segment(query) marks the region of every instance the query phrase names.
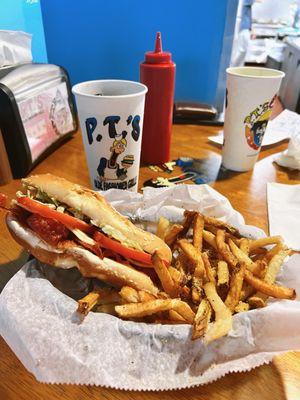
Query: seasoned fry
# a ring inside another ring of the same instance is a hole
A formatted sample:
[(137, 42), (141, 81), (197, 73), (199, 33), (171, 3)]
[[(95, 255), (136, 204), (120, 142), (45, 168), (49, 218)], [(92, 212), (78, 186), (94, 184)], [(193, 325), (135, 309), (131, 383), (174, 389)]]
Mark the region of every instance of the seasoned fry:
[(273, 247), (273, 248), (266, 252), (265, 252), (263, 260), (264, 259), (268, 264), (272, 258), (282, 250), (286, 250), (286, 247), (282, 244), (284, 243), (278, 243), (278, 244)]
[(179, 251), (178, 257), (176, 259), (175, 264), (175, 268), (179, 271), (180, 271), (183, 276), (185, 276), (188, 271), (190, 270), (190, 263), (186, 256), (183, 252)]
[(249, 304), (245, 302), (241, 301), (239, 301), (239, 302), (235, 308), (234, 310), (236, 313), (245, 312), (249, 310)]
[(138, 318), (158, 313), (164, 311), (174, 310), (185, 319), (188, 323), (192, 324), (194, 319), (195, 314), (187, 303), (177, 299), (169, 299), (163, 300), (160, 299), (156, 300), (150, 301), (143, 303), (133, 303), (122, 305), (115, 306), (115, 310), (120, 317), (127, 318)]
[(268, 252), (269, 251), (265, 248), (256, 248), (258, 249), (254, 249), (249, 255), (254, 262), (258, 260), (261, 260), (265, 258)]
[(212, 307), (215, 312), (216, 319), (221, 319), (228, 315), (228, 311), (231, 315), (230, 311), (218, 295), (215, 286), (210, 281), (203, 286), (206, 296)]
[(164, 240), (165, 236), (170, 224), (169, 220), (168, 220), (164, 217), (160, 217), (158, 222), (156, 234), (159, 237), (163, 240)]
[(193, 303), (195, 304), (199, 304), (201, 300), (201, 295), (199, 289), (195, 288), (197, 287), (192, 287), (191, 295)]
[(258, 248), (263, 247), (267, 245), (282, 243), (282, 239), (281, 236), (271, 236), (273, 237), (268, 237), (262, 238), (255, 240), (250, 241), (250, 254), (254, 250)]
[(155, 252), (152, 256), (152, 260), (154, 267), (155, 270), (161, 282), (163, 288), (166, 293), (172, 297), (174, 297), (178, 294), (178, 290), (177, 285), (175, 285), (173, 280), (167, 267), (164, 261), (162, 260), (157, 252)]
[[(237, 244), (239, 245), (241, 239), (238, 239), (238, 238), (234, 236), (230, 233), (226, 231), (225, 232), (225, 241), (226, 241), (230, 238), (232, 240)], [(221, 228), (219, 228), (215, 226), (205, 224), (205, 230), (210, 232), (216, 236), (217, 230)]]
[(233, 313), (235, 308), (238, 304), (240, 299), (241, 292), (246, 268), (247, 268), (246, 263), (241, 262), (237, 268), (233, 271), (230, 280), (230, 286), (228, 294), (225, 301), (225, 304)]
[(178, 237), (178, 236), (183, 229), (183, 226), (178, 224), (173, 224), (167, 231), (165, 234), (164, 240), (167, 245), (172, 248)]
[(183, 279), (182, 273), (177, 269), (171, 266), (170, 265), (168, 269), (174, 283), (178, 286), (182, 283)]
[(227, 262), (222, 260), (218, 262), (217, 271), (217, 284), (218, 286), (227, 285), (229, 284), (229, 272)]
[(173, 308), (171, 299), (162, 300), (162, 299), (155, 300), (143, 303), (130, 303), (128, 304), (115, 306), (115, 310), (118, 315), (123, 318), (138, 318), (154, 314), (163, 311), (168, 311)]
[(256, 260), (258, 261), (254, 262), (242, 251), (238, 248), (234, 242), (229, 239), (228, 243), (232, 252), (239, 262), (244, 262), (246, 265), (248, 270), (250, 270), (254, 275), (259, 277), (263, 276), (265, 269), (266, 265), (265, 261), (261, 260)]
[(241, 301), (245, 301), (251, 296), (255, 293), (255, 289), (244, 280), (243, 287), (242, 285), (241, 298), (240, 296)]
[(149, 293), (142, 290), (138, 292), (139, 300), (141, 302), (145, 302), (153, 300), (157, 299), (156, 298), (155, 296)]
[(240, 241), (240, 246), (239, 246), (241, 251), (243, 252), (247, 255), (249, 255), (250, 248), (249, 239), (246, 238), (242, 238)]
[(237, 259), (240, 263), (241, 262), (245, 263), (248, 269), (252, 272), (256, 269), (255, 263), (237, 246), (236, 245), (230, 238), (228, 241), (228, 242), (230, 249), (232, 253)]
[(193, 328), (192, 339), (194, 340), (204, 335), (208, 328), (208, 325), (210, 321), (212, 312), (211, 309), (210, 303), (205, 299), (203, 299), (200, 304), (197, 310), (197, 312), (194, 319)]
[(184, 239), (179, 239), (177, 243), (178, 245), (190, 261), (194, 264), (195, 268), (194, 272), (194, 276), (198, 277), (202, 279), (205, 275), (205, 270), (203, 261), (201, 255), (200, 251), (197, 250), (188, 240)]
[(209, 225), (214, 226), (218, 228), (224, 229), (226, 231), (230, 233), (234, 236), (240, 237), (239, 231), (235, 228), (224, 222), (215, 218), (207, 216), (204, 216), (205, 227), (207, 225)]
[(289, 254), (291, 252), (287, 249), (288, 250), (282, 250), (273, 256), (268, 266), (264, 277), (264, 281), (271, 283), (275, 282), (276, 278), (285, 259)]
[[(252, 308), (262, 308), (266, 306), (264, 298), (257, 296), (254, 295), (254, 296), (249, 297), (247, 301), (251, 307)], [(266, 297), (267, 299), (267, 296)]]
[[(271, 284), (275, 282), (277, 274), (278, 274), (282, 264), (284, 260), (289, 254), (290, 253), (289, 249), (285, 249), (283, 250), (279, 250), (279, 252), (273, 256), (268, 266), (264, 260), (260, 262), (264, 262), (265, 272), (261, 276), (265, 282), (267, 282)], [(260, 301), (260, 304), (264, 304), (267, 299), (267, 295), (262, 293), (257, 292), (254, 296), (255, 298), (256, 303)], [(265, 305), (261, 305), (262, 308)], [(261, 300), (257, 300), (258, 298)]]
[(172, 299), (172, 308), (178, 313), (190, 324), (192, 324), (194, 320), (195, 314), (191, 308), (187, 303), (177, 299)]
[(216, 282), (213, 270), (209, 260), (208, 256), (206, 252), (204, 252), (201, 254), (204, 265), (205, 270), (206, 274), (206, 279), (211, 282), (215, 285), (216, 285)]
[(206, 242), (216, 250), (217, 250), (216, 240), (215, 239), (215, 235), (212, 233), (206, 230), (203, 230), (203, 238), (205, 242)]
[(176, 311), (172, 309), (169, 312), (169, 316), (170, 320), (175, 321), (181, 322), (183, 323), (187, 323), (187, 321)]
[(180, 288), (180, 297), (185, 300), (189, 299), (191, 291), (191, 289), (187, 286), (186, 285)]
[(193, 277), (192, 280), (192, 300), (195, 304), (199, 304), (201, 299), (203, 290), (202, 289), (202, 279), (195, 277)]
[(276, 298), (285, 299), (295, 299), (296, 295), (296, 293), (294, 289), (276, 285), (275, 284), (271, 284), (260, 279), (255, 277), (250, 271), (246, 269), (244, 279), (257, 290), (265, 294)]
[[(255, 261), (253, 268), (251, 272), (256, 276), (259, 278), (263, 278), (265, 274), (267, 266), (267, 264), (265, 260), (263, 259)], [(251, 269), (249, 268), (248, 268), (249, 270)]]
[(193, 211), (185, 210), (184, 215), (185, 218), (183, 224), (183, 230), (181, 231), (179, 236), (182, 237), (186, 235), (191, 227), (193, 223), (195, 217), (198, 213), (195, 211)]
[(217, 232), (216, 237), (216, 242), (218, 250), (220, 253), (222, 257), (230, 266), (234, 267), (238, 264), (238, 259), (233, 255), (228, 246), (225, 242), (225, 233), (223, 230), (219, 229)]
[(92, 308), (96, 306), (97, 303), (100, 298), (100, 294), (97, 292), (90, 292), (84, 297), (77, 302), (78, 304), (77, 312), (86, 316)]
[(232, 327), (232, 315), (230, 310), (226, 306), (218, 295), (215, 286), (210, 282), (204, 285), (204, 290), (206, 294), (208, 300), (211, 306), (215, 312), (215, 322), (210, 324), (204, 338), (205, 342), (208, 343), (221, 337), (225, 335), (229, 332)]
[(128, 303), (137, 303), (140, 301), (138, 291), (135, 289), (128, 286), (123, 286), (119, 293), (123, 300)]
[(202, 250), (203, 235), (204, 223), (204, 219), (202, 215), (198, 213), (197, 213), (195, 217), (194, 216), (193, 229), (193, 246), (201, 252)]

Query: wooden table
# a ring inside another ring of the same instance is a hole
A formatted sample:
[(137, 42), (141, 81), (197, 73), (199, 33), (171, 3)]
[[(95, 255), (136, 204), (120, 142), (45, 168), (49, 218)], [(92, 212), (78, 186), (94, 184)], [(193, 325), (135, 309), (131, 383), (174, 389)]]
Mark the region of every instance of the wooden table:
[[(47, 385), (38, 383), (32, 375), (28, 373), (2, 339), (0, 339), (0, 400), (6, 400), (79, 399), (108, 399), (112, 400), (139, 399), (157, 400), (162, 399), (184, 399), (189, 398), (196, 399), (225, 400), (234, 399), (238, 400), (267, 399), (300, 399), (300, 353), (293, 352), (276, 358), (272, 364), (260, 367), (247, 373), (237, 373), (231, 374), (211, 384), (196, 388), (177, 391), (156, 393), (152, 392), (141, 393), (137, 392), (126, 392), (96, 387), (61, 385)], [(207, 137), (212, 134), (217, 132), (219, 128), (187, 125), (175, 125), (173, 131), (172, 158), (183, 156), (195, 157), (201, 159), (202, 164), (216, 179), (209, 184), (228, 198), (234, 207), (243, 214), (248, 224), (252, 224), (267, 230), (266, 183), (274, 181), (282, 183), (294, 184), (300, 182), (300, 172), (290, 172), (277, 166), (272, 163), (272, 155), (286, 148), (287, 144), (283, 143), (274, 147), (263, 150), (260, 155), (260, 159), (253, 171), (245, 173), (231, 173), (227, 175), (218, 172), (221, 160), (220, 149), (208, 142)], [(80, 135), (77, 135), (35, 168), (34, 173), (40, 173), (51, 172), (82, 184), (88, 184), (88, 175)], [(1, 233), (0, 248), (0, 290), (26, 259), (26, 255), (16, 243), (10, 238), (2, 218), (0, 224)], [(0, 189), (12, 198), (19, 186), (19, 181), (14, 181)], [(142, 167), (140, 175), (140, 188), (145, 180), (158, 175), (146, 167)], [(181, 171), (177, 169), (174, 174)]]

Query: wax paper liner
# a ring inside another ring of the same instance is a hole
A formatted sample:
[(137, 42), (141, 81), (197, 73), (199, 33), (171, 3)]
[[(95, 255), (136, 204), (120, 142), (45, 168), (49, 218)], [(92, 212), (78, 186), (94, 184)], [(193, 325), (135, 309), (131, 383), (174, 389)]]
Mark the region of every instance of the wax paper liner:
[[(76, 313), (76, 302), (56, 289), (39, 273), (33, 260), (25, 265), (7, 284), (0, 296), (0, 333), (24, 365), (41, 382), (97, 385), (128, 390), (163, 390), (185, 388), (211, 382), (232, 371), (247, 371), (259, 365), (270, 362), (275, 355), (290, 350), (300, 349), (300, 301), (276, 300), (270, 301), (266, 308), (238, 314), (234, 316), (233, 328), (229, 335), (205, 346), (201, 340), (190, 341), (191, 327), (187, 325), (158, 325), (123, 321), (113, 316), (104, 314), (90, 313), (82, 322)], [(142, 195), (113, 190), (104, 194), (119, 210), (139, 221), (143, 219), (155, 221), (160, 214), (176, 220), (180, 219), (184, 208), (197, 209), (205, 213), (223, 218), (253, 236), (262, 236), (263, 232), (253, 227), (246, 226), (241, 215), (234, 211), (227, 200), (208, 186), (181, 186), (173, 188), (163, 189), (149, 189)], [(300, 277), (298, 270), (300, 263), (300, 255), (295, 255), (288, 260), (278, 278), (278, 282), (295, 288), (300, 293)]]

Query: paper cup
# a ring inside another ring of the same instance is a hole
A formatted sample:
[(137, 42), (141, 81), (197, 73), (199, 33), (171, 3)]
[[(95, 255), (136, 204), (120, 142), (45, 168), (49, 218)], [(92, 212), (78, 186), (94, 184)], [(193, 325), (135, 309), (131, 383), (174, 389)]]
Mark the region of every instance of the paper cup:
[(97, 190), (106, 190), (111, 188), (126, 189), (137, 192), (141, 148), (145, 95), (148, 89), (145, 85), (137, 82), (117, 80), (96, 80), (81, 83), (74, 86), (72, 91), (76, 99), (82, 135), (92, 187)]
[(265, 132), (275, 98), (279, 90), (284, 73), (281, 71), (271, 69), (254, 67), (235, 67), (226, 69), (227, 75), (227, 81), (224, 130), (224, 140), (222, 154), (222, 163), (225, 168), (236, 171), (247, 171), (253, 168), (259, 154), (263, 137)]

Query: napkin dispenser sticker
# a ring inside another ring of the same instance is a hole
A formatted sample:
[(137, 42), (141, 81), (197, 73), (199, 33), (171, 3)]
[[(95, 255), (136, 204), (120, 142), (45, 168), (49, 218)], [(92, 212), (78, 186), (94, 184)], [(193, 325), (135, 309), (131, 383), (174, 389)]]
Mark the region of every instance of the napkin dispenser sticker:
[(14, 69), (0, 79), (0, 128), (14, 179), (24, 177), (35, 165), (55, 149), (77, 129), (77, 123), (76, 114), (71, 93), (68, 75), (62, 67), (49, 64), (25, 64)]

